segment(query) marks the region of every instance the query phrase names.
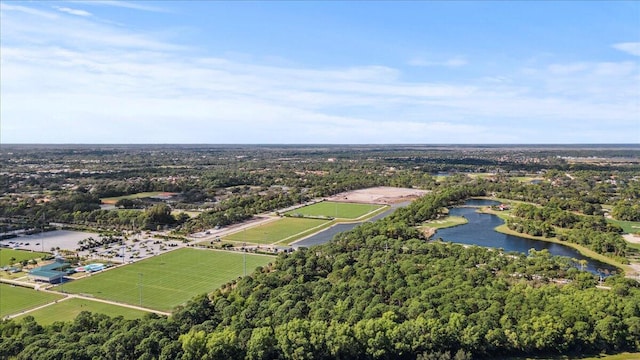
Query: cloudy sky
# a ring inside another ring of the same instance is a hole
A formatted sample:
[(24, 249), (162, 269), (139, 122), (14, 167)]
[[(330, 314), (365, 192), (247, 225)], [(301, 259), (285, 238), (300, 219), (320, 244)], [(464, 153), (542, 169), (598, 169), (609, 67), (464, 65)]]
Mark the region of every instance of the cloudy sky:
[(1, 1), (0, 143), (254, 143), (368, 144), (571, 143), (640, 143), (640, 1), (545, 2), (304, 2), (38, 1)]

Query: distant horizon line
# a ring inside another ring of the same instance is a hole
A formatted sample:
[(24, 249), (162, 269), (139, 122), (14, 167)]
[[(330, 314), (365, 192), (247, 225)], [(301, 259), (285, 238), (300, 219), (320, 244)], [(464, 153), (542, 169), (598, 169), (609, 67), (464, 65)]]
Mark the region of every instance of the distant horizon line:
[(391, 146), (461, 146), (465, 147), (472, 146), (572, 146), (613, 146), (618, 147), (623, 146), (640, 147), (640, 142), (638, 143), (0, 143), (0, 147), (9, 146), (18, 146), (22, 147), (27, 146), (115, 146), (211, 146), (219, 146), (223, 147), (232, 146), (280, 146), (284, 147), (297, 146), (317, 147), (320, 146), (345, 146), (349, 147), (358, 146), (364, 146), (369, 147), (382, 146), (384, 147)]

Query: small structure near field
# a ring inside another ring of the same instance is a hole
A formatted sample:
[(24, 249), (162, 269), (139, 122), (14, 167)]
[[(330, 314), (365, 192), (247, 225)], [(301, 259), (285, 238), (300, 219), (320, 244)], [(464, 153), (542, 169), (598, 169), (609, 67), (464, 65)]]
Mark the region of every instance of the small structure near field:
[(56, 261), (50, 264), (43, 266), (34, 269), (29, 272), (29, 278), (35, 281), (40, 281), (47, 282), (53, 284), (61, 282), (67, 273), (63, 271), (71, 265), (60, 259), (56, 259)]
[(76, 272), (93, 272), (100, 271), (105, 269), (105, 265), (100, 263), (92, 263), (94, 264), (89, 264), (75, 269)]

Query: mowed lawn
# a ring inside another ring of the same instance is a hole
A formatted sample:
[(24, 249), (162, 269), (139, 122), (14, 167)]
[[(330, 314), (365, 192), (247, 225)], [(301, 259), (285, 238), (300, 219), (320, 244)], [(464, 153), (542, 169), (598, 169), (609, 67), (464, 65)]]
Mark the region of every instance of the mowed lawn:
[[(196, 295), (211, 292), (222, 285), (244, 274), (244, 254), (232, 252), (185, 248), (170, 252), (118, 268), (94, 274), (89, 277), (64, 284), (64, 292), (84, 294), (91, 296), (150, 308), (165, 311), (171, 311), (175, 306), (185, 303)], [(275, 260), (275, 257), (246, 254), (246, 269), (248, 273)]]
[(105, 204), (114, 204), (118, 201), (124, 199), (138, 199), (161, 195), (164, 194), (168, 194), (170, 193), (162, 192), (142, 192), (140, 193), (120, 196), (116, 197), (103, 198), (102, 197), (101, 202)]
[(633, 234), (640, 233), (640, 222), (626, 221), (611, 219), (607, 219), (607, 222), (618, 225), (623, 228), (623, 232)]
[(8, 284), (0, 284), (0, 318), (7, 315), (19, 313), (19, 312), (49, 303), (62, 298), (63, 296), (39, 291), (33, 289), (10, 285)]
[(349, 203), (324, 201), (289, 211), (285, 214), (292, 216), (298, 215), (309, 216), (315, 216), (330, 217), (348, 219), (355, 219), (381, 208), (383, 206), (371, 204)]
[(289, 243), (291, 239), (303, 236), (317, 229), (321, 229), (323, 225), (328, 225), (331, 221), (319, 219), (295, 218), (283, 218), (275, 221), (252, 227), (230, 235), (226, 236), (223, 240), (238, 242), (244, 242), (258, 244), (271, 244), (279, 242), (287, 238)]
[(465, 224), (469, 221), (465, 218), (460, 216), (447, 216), (446, 218), (439, 220), (431, 220), (424, 223), (423, 225), (432, 228), (439, 229), (451, 227), (459, 225)]
[(20, 262), (24, 260), (38, 259), (50, 254), (38, 252), (34, 252), (22, 250), (17, 250), (5, 248), (0, 248), (0, 266), (10, 265), (11, 262), (10, 259), (14, 258), (13, 263)]
[(23, 315), (16, 318), (17, 321), (28, 315), (33, 316), (38, 323), (42, 325), (49, 325), (56, 321), (73, 321), (81, 311), (88, 311), (94, 313), (101, 313), (113, 317), (122, 316), (126, 319), (133, 319), (142, 318), (147, 312), (130, 308), (94, 301), (82, 299), (72, 298)]

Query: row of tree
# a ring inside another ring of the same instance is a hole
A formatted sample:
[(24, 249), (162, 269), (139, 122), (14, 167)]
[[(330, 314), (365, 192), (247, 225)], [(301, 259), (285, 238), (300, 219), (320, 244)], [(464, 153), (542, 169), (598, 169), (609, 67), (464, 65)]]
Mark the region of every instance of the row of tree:
[(588, 216), (576, 214), (551, 205), (537, 206), (530, 204), (518, 204), (511, 210), (511, 215), (515, 217), (507, 219), (506, 223), (509, 228), (515, 231), (535, 236), (541, 236), (550, 238), (556, 236), (560, 240), (583, 245), (601, 254), (619, 257), (625, 257), (627, 250), (627, 244), (620, 234), (623, 230), (620, 226), (607, 222), (603, 216)]
[[(590, 273), (577, 270), (569, 259), (551, 257), (547, 251), (533, 251), (529, 254), (503, 254), (496, 250), (426, 241), (412, 224), (437, 215), (441, 207), (462, 200), (464, 194), (475, 194), (478, 185), (470, 184), (424, 196), (409, 207), (422, 215), (416, 216), (409, 209), (375, 223), (367, 223), (339, 235), (330, 243), (279, 256), (273, 264), (256, 270), (250, 275), (227, 284), (210, 295), (199, 296), (168, 318), (151, 315), (135, 321), (83, 313), (72, 322), (41, 326), (28, 317), (20, 322), (9, 320), (0, 323), (0, 357), (23, 359), (223, 359), (236, 358), (259, 359), (372, 359), (491, 358), (511, 356), (636, 351), (640, 348), (640, 289), (635, 281), (616, 276), (606, 279), (611, 291), (594, 288), (598, 280)], [(558, 285), (560, 279), (569, 284)]]

